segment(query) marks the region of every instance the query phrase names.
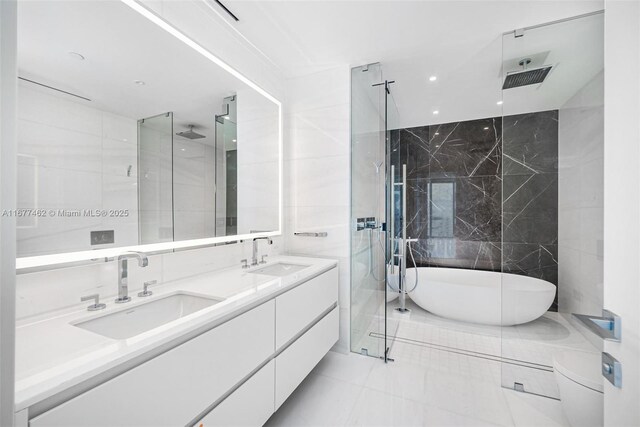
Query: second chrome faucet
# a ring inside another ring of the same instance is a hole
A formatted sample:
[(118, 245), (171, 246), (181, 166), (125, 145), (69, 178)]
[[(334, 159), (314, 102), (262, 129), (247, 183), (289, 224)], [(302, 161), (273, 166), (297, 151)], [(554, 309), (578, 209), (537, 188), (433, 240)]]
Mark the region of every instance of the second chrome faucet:
[(131, 299), (128, 295), (128, 259), (134, 258), (137, 259), (139, 267), (146, 267), (148, 264), (148, 259), (147, 255), (141, 252), (128, 252), (117, 256), (118, 270), (118, 296), (115, 301), (117, 303), (125, 303), (131, 301)]
[(253, 239), (253, 246), (252, 255), (251, 266), (257, 266), (258, 264), (258, 240), (266, 240), (269, 245), (270, 245), (274, 242), (268, 237), (258, 237)]

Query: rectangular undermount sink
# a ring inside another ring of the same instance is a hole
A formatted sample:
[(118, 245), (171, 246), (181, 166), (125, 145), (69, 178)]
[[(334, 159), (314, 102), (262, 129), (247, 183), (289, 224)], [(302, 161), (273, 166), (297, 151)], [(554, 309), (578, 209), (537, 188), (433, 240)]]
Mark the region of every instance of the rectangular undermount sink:
[(261, 274), (282, 277), (295, 273), (309, 267), (309, 265), (296, 264), (286, 263), (274, 263), (258, 269), (250, 271), (250, 273)]
[(153, 329), (221, 302), (221, 300), (187, 293), (178, 293), (156, 299), (152, 298), (148, 301), (123, 310), (74, 324), (77, 327), (114, 339), (126, 339)]

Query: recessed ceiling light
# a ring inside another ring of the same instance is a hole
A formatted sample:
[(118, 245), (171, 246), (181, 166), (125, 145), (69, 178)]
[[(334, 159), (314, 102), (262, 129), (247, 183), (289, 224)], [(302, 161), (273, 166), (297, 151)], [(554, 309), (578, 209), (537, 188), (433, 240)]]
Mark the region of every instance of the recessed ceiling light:
[(429, 77), (429, 81), (432, 82), (436, 81), (437, 80), (437, 76), (433, 75)]
[(141, 86), (147, 84), (144, 81), (140, 80), (136, 80), (135, 79), (134, 84), (139, 85)]
[(232, 139), (232, 142), (237, 142), (237, 140), (236, 139)]
[(438, 115), (439, 113), (439, 111), (438, 110), (434, 110), (433, 113), (433, 115)]
[(502, 105), (503, 103), (503, 101), (501, 100), (499, 101), (497, 101), (497, 105)]
[(81, 60), (85, 60), (85, 56), (81, 54), (76, 52), (71, 51), (67, 53), (70, 54), (68, 55), (74, 59)]
[(435, 132), (434, 136), (435, 134), (436, 136), (439, 135), (439, 132)]
[(486, 130), (489, 130), (489, 127), (485, 127), (482, 129)]
[(181, 148), (181, 150), (182, 152), (186, 151), (186, 148)]

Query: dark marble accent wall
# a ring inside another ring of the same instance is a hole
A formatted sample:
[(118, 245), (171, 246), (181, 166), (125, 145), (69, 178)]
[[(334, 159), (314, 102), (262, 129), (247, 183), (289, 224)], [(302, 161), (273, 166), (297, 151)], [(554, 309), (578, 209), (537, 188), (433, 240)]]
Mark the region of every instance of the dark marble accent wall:
[(557, 202), (558, 116), (557, 110), (502, 118), (500, 117), (396, 130), (391, 133), (391, 163), (396, 165), (396, 181), (401, 180), (401, 164), (407, 164), (407, 235), (420, 240), (413, 246), (417, 266), (438, 266), (500, 271), (539, 277), (557, 284)]
[(503, 126), (504, 143), (503, 148), (503, 271), (541, 278), (557, 285), (558, 279), (558, 110), (504, 117)]
[[(392, 163), (398, 165), (407, 164), (408, 189), (407, 194), (408, 236), (420, 239), (414, 246), (416, 263), (421, 266), (445, 266), (499, 271), (501, 259), (501, 177), (502, 121), (500, 117), (398, 130), (392, 133)], [(400, 172), (397, 166), (396, 180), (401, 178)]]

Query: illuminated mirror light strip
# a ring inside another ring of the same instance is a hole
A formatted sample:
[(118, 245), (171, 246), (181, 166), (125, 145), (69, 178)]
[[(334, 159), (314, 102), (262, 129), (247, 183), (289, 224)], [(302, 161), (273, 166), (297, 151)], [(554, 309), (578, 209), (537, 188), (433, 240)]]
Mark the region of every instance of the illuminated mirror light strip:
[(183, 249), (192, 247), (205, 246), (233, 241), (246, 240), (250, 240), (257, 237), (267, 236), (271, 237), (281, 235), (280, 231), (275, 231), (271, 232), (265, 232), (232, 236), (228, 236), (200, 239), (186, 240), (174, 242), (167, 242), (152, 244), (93, 250), (19, 258), (16, 261), (16, 270), (67, 263), (90, 260), (99, 260), (103, 258), (112, 258), (126, 252), (135, 251), (140, 251), (148, 253), (166, 251), (174, 249)]

